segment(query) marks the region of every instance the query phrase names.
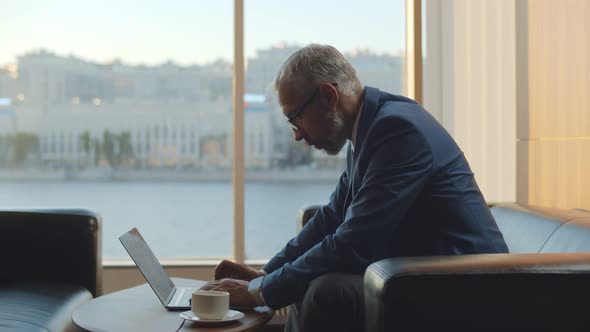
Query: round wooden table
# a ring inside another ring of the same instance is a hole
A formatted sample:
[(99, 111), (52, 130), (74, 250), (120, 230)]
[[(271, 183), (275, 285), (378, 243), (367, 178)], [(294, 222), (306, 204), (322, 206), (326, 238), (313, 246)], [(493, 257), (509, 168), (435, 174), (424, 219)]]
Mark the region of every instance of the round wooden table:
[[(142, 331), (148, 332), (175, 331), (180, 327), (184, 320), (179, 315), (179, 311), (167, 311), (147, 283), (139, 286), (116, 292), (96, 298), (80, 306), (73, 314), (73, 320), (78, 326), (89, 331), (111, 331), (115, 332)], [(227, 331), (231, 332), (246, 331), (255, 331), (264, 325), (271, 319), (273, 314), (272, 310), (266, 307), (259, 307), (252, 310), (241, 311), (246, 315), (239, 320), (222, 325), (208, 326), (187, 320), (179, 331)], [(204, 281), (176, 278), (172, 278), (177, 287), (199, 287), (207, 282)]]

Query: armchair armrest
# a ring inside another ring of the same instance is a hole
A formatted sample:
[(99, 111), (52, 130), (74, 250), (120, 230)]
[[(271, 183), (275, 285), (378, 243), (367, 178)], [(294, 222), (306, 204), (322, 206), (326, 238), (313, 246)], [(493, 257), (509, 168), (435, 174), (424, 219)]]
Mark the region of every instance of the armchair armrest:
[(587, 330), (590, 323), (586, 310), (590, 302), (590, 253), (550, 253), (544, 254), (490, 254), (455, 256), (391, 258), (371, 264), (365, 274), (365, 331), (388, 331), (399, 330), (408, 331), (441, 330), (468, 331), (557, 330), (570, 331)]
[(2, 267), (0, 271), (0, 282), (43, 281), (72, 283), (86, 287), (95, 297), (102, 294), (102, 259), (101, 254), (102, 238), (101, 217), (93, 211), (81, 209), (3, 209), (0, 212), (0, 251), (2, 259)]

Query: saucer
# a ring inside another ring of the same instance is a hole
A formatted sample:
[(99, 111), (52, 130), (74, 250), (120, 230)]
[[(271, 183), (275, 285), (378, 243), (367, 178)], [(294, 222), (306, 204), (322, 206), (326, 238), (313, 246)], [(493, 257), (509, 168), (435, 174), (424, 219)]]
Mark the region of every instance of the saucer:
[(191, 311), (191, 310), (180, 313), (179, 315), (181, 318), (195, 322), (204, 323), (210, 324), (223, 323), (234, 321), (240, 319), (245, 316), (242, 312), (234, 310), (228, 310), (228, 312), (223, 318), (219, 319), (206, 319), (200, 318)]

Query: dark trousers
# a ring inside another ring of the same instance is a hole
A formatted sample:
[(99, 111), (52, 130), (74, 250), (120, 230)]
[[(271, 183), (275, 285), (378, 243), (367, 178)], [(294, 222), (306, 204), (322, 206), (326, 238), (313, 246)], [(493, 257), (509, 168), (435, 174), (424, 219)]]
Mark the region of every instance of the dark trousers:
[(290, 306), (285, 332), (342, 331), (362, 331), (364, 320), (363, 275), (341, 274), (325, 274), (313, 280), (302, 300)]

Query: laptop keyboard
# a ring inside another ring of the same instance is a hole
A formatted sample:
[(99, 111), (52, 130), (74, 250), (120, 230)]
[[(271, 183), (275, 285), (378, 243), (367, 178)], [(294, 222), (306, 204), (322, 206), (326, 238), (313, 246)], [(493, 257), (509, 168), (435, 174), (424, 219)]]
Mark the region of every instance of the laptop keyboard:
[(190, 288), (177, 288), (176, 290), (174, 299), (171, 301), (170, 305), (174, 307), (180, 306), (184, 307), (185, 306), (190, 306), (191, 304), (191, 299), (194, 289)]
[(183, 294), (181, 299), (179, 303), (182, 305), (186, 304), (191, 305), (192, 293), (191, 291), (187, 290), (183, 293)]

